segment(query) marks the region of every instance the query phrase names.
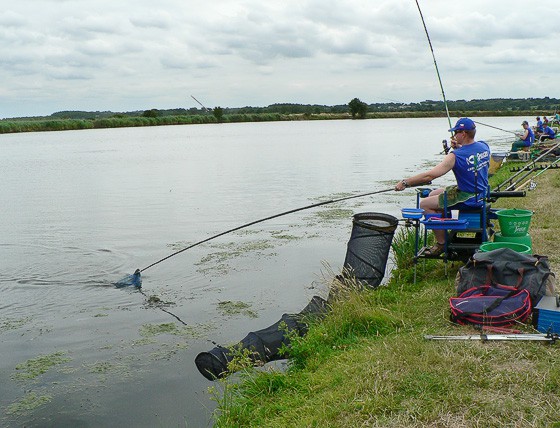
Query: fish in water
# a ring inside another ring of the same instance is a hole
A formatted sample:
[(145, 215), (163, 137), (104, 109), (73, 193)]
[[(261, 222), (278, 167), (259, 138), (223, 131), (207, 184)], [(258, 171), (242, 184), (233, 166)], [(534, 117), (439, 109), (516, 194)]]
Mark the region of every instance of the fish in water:
[(142, 284), (141, 273), (140, 269), (136, 269), (136, 270), (132, 275), (128, 275), (120, 280), (114, 283), (114, 285), (118, 288), (120, 288), (130, 286), (141, 288)]

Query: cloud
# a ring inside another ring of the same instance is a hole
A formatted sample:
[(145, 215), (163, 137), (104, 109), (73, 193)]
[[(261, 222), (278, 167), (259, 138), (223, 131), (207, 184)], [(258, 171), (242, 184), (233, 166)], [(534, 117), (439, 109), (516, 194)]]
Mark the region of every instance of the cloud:
[[(378, 0), (374, 2), (322, 0), (288, 0), (273, 2), (215, 0), (211, 2), (170, 0), (158, 3), (138, 0), (132, 5), (106, 0), (20, 0), (8, 4), (0, 14), (0, 78), (4, 89), (0, 95), (0, 117), (45, 114), (69, 108), (123, 111), (129, 109), (187, 107), (185, 99), (191, 90), (221, 106), (265, 105), (276, 102), (293, 102), (331, 104), (344, 103), (356, 96), (364, 100), (396, 99), (405, 102), (440, 98), (441, 94), (431, 54), (415, 2), (407, 0)], [(542, 85), (535, 89), (535, 75), (552, 76), (559, 60), (551, 52), (559, 35), (560, 9), (553, 0), (545, 0), (529, 6), (522, 0), (471, 0), (467, 2), (450, 2), (446, 0), (420, 0), (421, 6), (447, 95), (451, 99), (535, 96), (549, 92)], [(89, 88), (84, 98), (84, 81)]]

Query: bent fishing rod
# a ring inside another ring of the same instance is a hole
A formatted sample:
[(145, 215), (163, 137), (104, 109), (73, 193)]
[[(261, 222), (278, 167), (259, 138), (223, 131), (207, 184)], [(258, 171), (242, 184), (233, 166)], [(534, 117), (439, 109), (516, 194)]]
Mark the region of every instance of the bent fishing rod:
[(162, 262), (187, 250), (222, 236), (250, 226), (269, 220), (287, 215), (293, 213), (325, 205), (362, 197), (388, 192), (394, 190), (394, 188), (390, 188), (381, 190), (334, 199), (317, 203), (294, 209), (253, 221), (217, 234), (190, 245), (163, 258), (141, 269), (137, 269), (135, 273), (140, 273)]

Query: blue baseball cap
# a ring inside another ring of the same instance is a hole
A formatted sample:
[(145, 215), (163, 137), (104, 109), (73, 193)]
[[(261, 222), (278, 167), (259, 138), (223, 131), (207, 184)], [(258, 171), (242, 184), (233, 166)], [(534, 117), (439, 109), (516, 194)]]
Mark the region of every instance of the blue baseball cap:
[(474, 121), (470, 119), (465, 117), (466, 118), (461, 118), (457, 121), (455, 126), (453, 128), (449, 129), (449, 132), (453, 132), (461, 130), (465, 130), (466, 131), (476, 129), (476, 126)]

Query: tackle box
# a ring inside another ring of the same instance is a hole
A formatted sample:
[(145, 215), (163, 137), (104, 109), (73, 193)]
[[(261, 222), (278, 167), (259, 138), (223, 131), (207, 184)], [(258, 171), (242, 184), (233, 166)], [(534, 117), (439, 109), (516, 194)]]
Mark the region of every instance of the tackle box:
[(560, 301), (558, 297), (554, 296), (543, 296), (536, 306), (533, 315), (534, 321), (536, 317), (536, 323), (534, 323), (538, 331), (545, 333), (553, 333), (560, 334)]

